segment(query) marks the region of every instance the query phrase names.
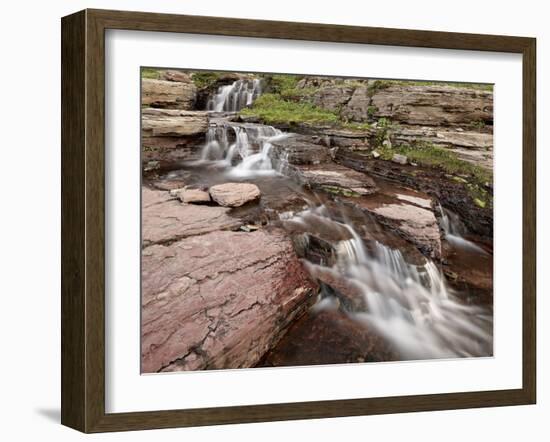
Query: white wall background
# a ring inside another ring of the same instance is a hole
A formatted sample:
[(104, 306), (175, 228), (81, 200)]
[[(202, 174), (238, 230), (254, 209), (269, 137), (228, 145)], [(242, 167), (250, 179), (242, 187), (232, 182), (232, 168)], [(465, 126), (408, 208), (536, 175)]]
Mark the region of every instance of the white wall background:
[(550, 387), (546, 375), (550, 368), (550, 324), (545, 315), (550, 306), (546, 296), (550, 289), (550, 278), (543, 273), (550, 259), (550, 238), (545, 226), (550, 220), (549, 203), (544, 201), (544, 189), (550, 188), (550, 173), (543, 173), (543, 168), (550, 168), (550, 154), (542, 148), (550, 143), (550, 132), (544, 125), (550, 118), (550, 85), (543, 80), (550, 78), (550, 30), (544, 2), (534, 0), (486, 2), (463, 0), (454, 2), (394, 0), (390, 3), (342, 0), (328, 2), (287, 0), (268, 1), (232, 0), (187, 1), (53, 0), (46, 2), (19, 0), (4, 3), (2, 10), (1, 37), (0, 98), (1, 130), (0, 193), (2, 197), (0, 253), (0, 356), (2, 362), (0, 376), (1, 435), (3, 440), (25, 440), (42, 439), (64, 441), (82, 440), (85, 436), (59, 425), (60, 387), (60, 23), (60, 17), (86, 7), (281, 20), (533, 36), (538, 38), (538, 111), (539, 237), (538, 332), (539, 372), (538, 405), (532, 406), (259, 424), (95, 435), (94, 440), (177, 440), (188, 439), (259, 440), (266, 441), (303, 438), (319, 440), (350, 438), (391, 441), (412, 440), (447, 442), (470, 440), (547, 440), (549, 435)]

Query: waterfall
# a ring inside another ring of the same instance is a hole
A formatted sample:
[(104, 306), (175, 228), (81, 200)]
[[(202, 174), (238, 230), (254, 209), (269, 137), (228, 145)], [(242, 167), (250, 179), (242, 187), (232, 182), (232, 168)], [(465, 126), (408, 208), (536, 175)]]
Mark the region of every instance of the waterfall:
[(314, 230), (316, 225), (332, 225), (335, 231), (348, 230), (350, 239), (333, 242), (337, 262), (330, 268), (306, 262), (306, 266), (314, 277), (316, 269), (328, 270), (337, 278), (357, 288), (362, 297), (364, 308), (347, 312), (350, 316), (372, 328), (388, 341), (404, 359), (488, 356), (492, 354), (492, 315), (487, 308), (463, 304), (450, 290), (442, 273), (432, 261), (426, 260), (425, 264), (417, 266), (407, 263), (401, 252), (373, 240), (367, 249), (364, 241), (350, 224), (336, 221), (322, 205), (291, 216), (285, 216), (281, 223), (291, 223), (302, 226), (306, 232)]
[(211, 124), (207, 133), (206, 142), (203, 148), (201, 157), (203, 161), (214, 161), (221, 165), (230, 168), (229, 175), (244, 177), (259, 175), (274, 175), (278, 173), (273, 167), (270, 154), (272, 147), (271, 142), (288, 136), (281, 131), (271, 126), (247, 123), (237, 123), (220, 120)]
[(439, 205), (439, 208), (441, 216), (441, 227), (445, 235), (445, 239), (454, 246), (464, 249), (482, 254), (487, 254), (487, 252), (473, 242), (468, 240), (464, 237), (468, 232), (458, 215), (446, 209)]
[(261, 93), (261, 79), (242, 79), (236, 81), (230, 85), (220, 86), (215, 94), (208, 100), (207, 107), (207, 111), (222, 112), (237, 112), (246, 106), (250, 106), (253, 102)]

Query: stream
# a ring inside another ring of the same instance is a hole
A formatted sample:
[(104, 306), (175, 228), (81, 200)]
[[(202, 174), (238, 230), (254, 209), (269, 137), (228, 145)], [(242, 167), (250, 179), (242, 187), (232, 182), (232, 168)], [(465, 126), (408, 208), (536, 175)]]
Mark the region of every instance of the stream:
[[(205, 186), (231, 181), (244, 181), (256, 184), (262, 192), (260, 207), (244, 206), (234, 210), (234, 215), (248, 219), (251, 224), (279, 226), (287, 231), (312, 278), (320, 281), (321, 290), (313, 307), (292, 326), (276, 347), (267, 354), (259, 366), (365, 361), (365, 346), (372, 360), (397, 360), (492, 356), (493, 347), (492, 306), (470, 295), (467, 288), (455, 287), (449, 283), (438, 260), (426, 257), (377, 218), (363, 211), (360, 206), (384, 205), (389, 194), (406, 201), (431, 201), (430, 197), (376, 177), (377, 186), (385, 190), (384, 195), (362, 195), (358, 197), (336, 197), (319, 190), (314, 190), (288, 173), (288, 163), (285, 158), (273, 156), (273, 143), (293, 135), (267, 125), (231, 121), (231, 116), (254, 101), (263, 92), (259, 80), (239, 80), (221, 88), (208, 100), (207, 108), (211, 113), (210, 124), (199, 160), (178, 163), (165, 170), (162, 180), (175, 180), (184, 175), (193, 184)], [(491, 273), (492, 259), (491, 251), (471, 238), (458, 216), (434, 202), (432, 208), (436, 212), (446, 253), (459, 263), (460, 272), (468, 273), (477, 267)]]

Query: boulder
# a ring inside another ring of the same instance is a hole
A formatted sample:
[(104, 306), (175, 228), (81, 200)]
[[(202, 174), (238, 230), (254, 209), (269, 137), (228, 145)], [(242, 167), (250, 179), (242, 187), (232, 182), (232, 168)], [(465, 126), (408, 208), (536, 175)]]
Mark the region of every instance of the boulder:
[(200, 189), (196, 189), (184, 187), (185, 188), (174, 189), (170, 191), (170, 194), (177, 197), (181, 202), (188, 203), (206, 203), (211, 201), (210, 194), (205, 190)]
[(291, 135), (291, 136), (275, 140), (271, 142), (273, 148), (271, 154), (274, 159), (280, 161), (290, 164), (304, 165), (305, 164), (319, 164), (330, 160), (330, 152), (327, 146), (313, 142), (312, 137), (304, 135)]
[(376, 185), (372, 179), (368, 175), (334, 163), (312, 166), (295, 166), (291, 169), (294, 175), (300, 182), (308, 185), (314, 188), (319, 188), (325, 191), (342, 196), (362, 196), (372, 194), (377, 191)]
[(188, 81), (175, 81), (175, 78), (183, 78), (172, 73), (170, 81), (155, 79), (142, 78), (142, 105), (158, 108), (163, 108), (189, 110), (193, 108), (196, 101), (197, 93), (197, 89), (193, 82), (188, 77)]
[(350, 99), (354, 91), (353, 87), (345, 86), (333, 86), (321, 88), (312, 95), (312, 100), (315, 105), (333, 111), (339, 111), (343, 105), (345, 105)]
[(441, 240), (439, 227), (435, 216), (432, 210), (420, 207), (413, 204), (399, 204), (384, 204), (378, 207), (375, 207), (372, 211), (382, 223), (387, 225), (395, 230), (406, 239), (413, 243), (424, 253), (432, 258), (440, 258), (441, 254)]
[(142, 150), (142, 161), (159, 160), (172, 162), (183, 160), (196, 160), (200, 158), (200, 151), (197, 147), (203, 144), (208, 128), (208, 116), (206, 112), (200, 112), (170, 109), (144, 108), (142, 112), (142, 128), (141, 132)]
[(190, 236), (204, 234), (216, 230), (222, 230), (237, 229), (243, 222), (228, 215), (229, 208), (216, 206), (212, 207), (202, 205), (184, 204), (177, 200), (167, 192), (142, 187), (142, 246), (146, 247), (155, 244), (162, 244), (167, 243)]
[[(493, 95), (491, 91), (441, 85), (417, 86), (407, 86), (393, 85), (385, 88), (376, 89), (373, 94), (371, 104), (375, 118), (389, 118), (392, 122), (413, 125), (441, 126), (458, 125), (467, 125), (481, 123), (493, 124)], [(353, 98), (348, 105), (353, 102)]]
[(268, 231), (263, 229), (251, 233), (219, 231), (183, 239), (167, 246), (154, 245), (142, 250), (142, 303), (141, 360), (143, 373), (191, 370), (253, 367), (269, 349), (275, 345), (293, 320), (309, 307), (317, 290), (316, 284), (312, 282), (295, 254), (291, 243), (282, 231), (275, 229)]
[(193, 135), (204, 134), (208, 129), (208, 116), (206, 112), (169, 109), (144, 108), (142, 111), (142, 135), (144, 138), (157, 137), (183, 137)]
[(371, 98), (367, 86), (363, 86), (355, 89), (351, 98), (341, 110), (341, 116), (352, 121), (366, 121), (371, 117), (369, 110), (371, 106)]
[(407, 157), (407, 156), (399, 154), (394, 154), (392, 158), (392, 161), (398, 164), (405, 165), (406, 165), (408, 160)]
[(174, 70), (159, 71), (159, 78), (162, 80), (175, 82), (188, 83), (192, 83), (190, 75), (182, 71)]
[(210, 196), (213, 200), (222, 206), (227, 207), (239, 207), (249, 202), (259, 199), (261, 195), (259, 188), (255, 184), (247, 183), (226, 183), (213, 186), (209, 189)]

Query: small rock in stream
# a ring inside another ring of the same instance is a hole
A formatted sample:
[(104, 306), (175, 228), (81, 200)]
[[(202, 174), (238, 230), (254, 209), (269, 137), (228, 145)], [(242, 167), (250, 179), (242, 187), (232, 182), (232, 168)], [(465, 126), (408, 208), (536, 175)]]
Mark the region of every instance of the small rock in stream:
[(171, 190), (170, 194), (177, 197), (181, 202), (188, 203), (206, 203), (211, 201), (210, 195), (207, 191), (199, 189), (191, 189), (186, 187), (184, 188)]
[(211, 198), (220, 205), (226, 207), (239, 207), (251, 201), (259, 199), (261, 195), (260, 189), (255, 184), (247, 183), (226, 183), (213, 186), (209, 189)]
[(396, 163), (404, 165), (407, 164), (407, 157), (403, 155), (399, 154), (394, 154), (392, 158), (392, 161)]

